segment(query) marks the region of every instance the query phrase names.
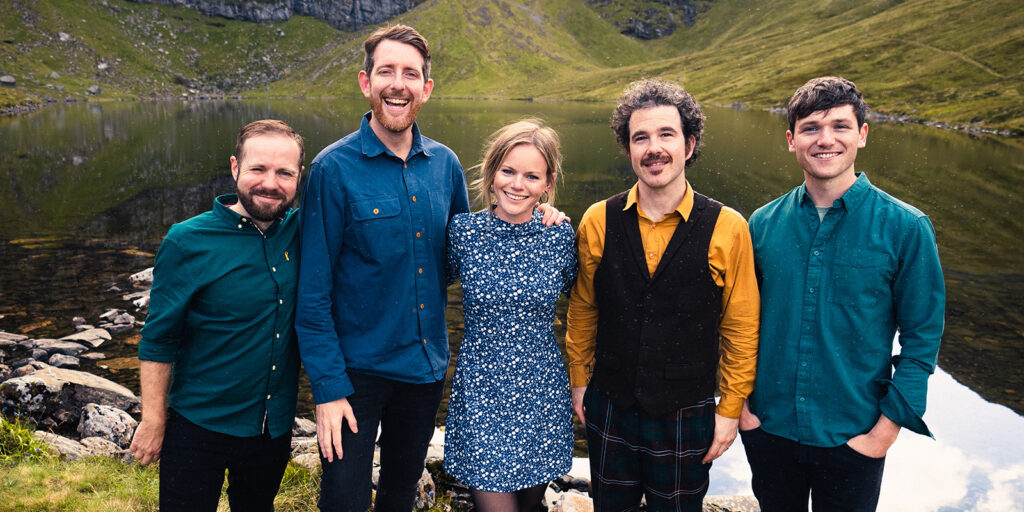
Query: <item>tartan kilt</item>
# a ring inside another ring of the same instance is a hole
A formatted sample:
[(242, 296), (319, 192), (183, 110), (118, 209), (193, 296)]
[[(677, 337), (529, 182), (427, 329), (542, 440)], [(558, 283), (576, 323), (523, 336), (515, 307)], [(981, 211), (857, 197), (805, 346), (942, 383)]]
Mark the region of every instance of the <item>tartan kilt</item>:
[(637, 407), (626, 409), (617, 408), (598, 390), (588, 387), (584, 398), (587, 437), (591, 470), (591, 492), (596, 512), (605, 512), (637, 510), (642, 496), (646, 497), (647, 510), (651, 512), (666, 510), (702, 510), (703, 497), (707, 493), (711, 464), (701, 463), (713, 441), (715, 420), (715, 399), (711, 397), (663, 416), (650, 416)]

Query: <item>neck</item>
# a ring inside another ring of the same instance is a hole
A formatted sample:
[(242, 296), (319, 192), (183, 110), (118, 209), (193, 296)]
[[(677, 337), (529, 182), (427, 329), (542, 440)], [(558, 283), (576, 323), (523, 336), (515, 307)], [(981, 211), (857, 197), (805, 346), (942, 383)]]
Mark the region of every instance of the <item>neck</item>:
[(676, 209), (682, 201), (686, 194), (687, 190), (687, 185), (685, 180), (681, 180), (683, 187), (666, 187), (655, 189), (647, 187), (640, 181), (637, 192), (638, 197), (637, 201), (644, 212), (652, 221), (657, 222), (665, 215)]
[(823, 207), (831, 207), (836, 200), (843, 196), (848, 189), (855, 183), (857, 178), (855, 173), (851, 169), (851, 172), (829, 179), (824, 180), (813, 178), (805, 173), (805, 186), (808, 193), (816, 206)]
[(376, 118), (371, 116), (370, 123), (370, 127), (381, 142), (393, 153), (400, 159), (405, 160), (411, 150), (413, 142), (412, 126), (401, 132), (394, 132), (384, 127)]

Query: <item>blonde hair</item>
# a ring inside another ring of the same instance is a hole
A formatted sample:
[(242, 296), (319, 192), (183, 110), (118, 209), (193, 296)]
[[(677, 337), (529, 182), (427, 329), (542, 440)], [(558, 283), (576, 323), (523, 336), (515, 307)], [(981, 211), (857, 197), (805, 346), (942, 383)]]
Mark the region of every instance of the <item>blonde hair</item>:
[(549, 127), (543, 125), (541, 120), (534, 118), (528, 118), (505, 126), (493, 133), (484, 144), (485, 149), (483, 160), (473, 168), (479, 175), (471, 184), (475, 201), (487, 208), (496, 203), (495, 196), (492, 187), (496, 174), (510, 151), (517, 146), (524, 144), (532, 145), (540, 152), (546, 164), (549, 189), (546, 193), (548, 199), (540, 199), (553, 205), (556, 189), (556, 182), (562, 175), (560, 143), (557, 133)]

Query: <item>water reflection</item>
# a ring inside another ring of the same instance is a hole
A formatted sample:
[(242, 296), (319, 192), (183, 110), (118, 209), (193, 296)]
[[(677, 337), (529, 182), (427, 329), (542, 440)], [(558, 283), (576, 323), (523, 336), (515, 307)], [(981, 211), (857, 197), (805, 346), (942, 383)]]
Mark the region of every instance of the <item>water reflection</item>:
[[(307, 163), (320, 149), (358, 127), (365, 99), (321, 101), (110, 103), (50, 107), (29, 116), (0, 119), (0, 279), (0, 329), (54, 338), (71, 332), (71, 316), (83, 315), (92, 320), (107, 307), (125, 307), (111, 285), (124, 286), (126, 276), (148, 265), (169, 225), (209, 209), (215, 196), (233, 190), (227, 163), (238, 128), (252, 120), (270, 117), (288, 121), (306, 138)], [(975, 137), (926, 127), (872, 124), (867, 147), (858, 153), (858, 170), (867, 171), (873, 183), (928, 213), (936, 227), (947, 286), (947, 325), (927, 419), (940, 440), (936, 443), (904, 434), (889, 465), (883, 496), (900, 494), (888, 487), (929, 490), (909, 493), (915, 500), (981, 511), (1000, 496), (1020, 498), (1020, 418), (1010, 409), (1000, 416), (963, 408), (969, 403), (996, 402), (1024, 412), (1024, 244), (1024, 196), (1024, 142), (1014, 139)], [(577, 221), (590, 204), (627, 188), (635, 179), (608, 126), (611, 103), (459, 101), (431, 100), (420, 114), (422, 133), (452, 147), (468, 168), (477, 160), (484, 137), (502, 124), (526, 116), (542, 117), (563, 136), (566, 174), (558, 205)], [(700, 158), (686, 173), (696, 189), (747, 214), (802, 181), (793, 156), (785, 150), (785, 118), (764, 112), (708, 108), (706, 145)], [(132, 339), (122, 337), (102, 349), (113, 357), (133, 354)], [(457, 301), (448, 313), (454, 352), (459, 346), (461, 317)], [(134, 371), (92, 369), (137, 389)], [(912, 466), (900, 470), (901, 450), (914, 450)], [(938, 394), (951, 376), (967, 386)], [(945, 444), (959, 438), (978, 441), (967, 445)], [(967, 501), (946, 501), (945, 492)], [(934, 459), (961, 461), (951, 466)], [(723, 461), (715, 471), (731, 467)]]
[[(1024, 445), (1017, 441), (1024, 428), (1024, 418), (1006, 407), (990, 403), (957, 381), (948, 373), (939, 368), (929, 382), (927, 421), (936, 440), (903, 431), (887, 456), (878, 511), (922, 511), (1004, 511), (1021, 510), (1024, 503)], [(710, 494), (751, 494), (749, 482), (751, 477), (741, 443), (738, 439), (736, 444), (713, 465)]]

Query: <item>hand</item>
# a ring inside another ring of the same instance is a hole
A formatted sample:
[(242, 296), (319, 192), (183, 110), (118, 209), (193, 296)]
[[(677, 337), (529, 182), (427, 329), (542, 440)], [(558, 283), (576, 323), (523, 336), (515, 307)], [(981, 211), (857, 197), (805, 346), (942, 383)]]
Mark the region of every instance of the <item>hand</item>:
[(585, 413), (585, 409), (583, 405), (583, 397), (587, 388), (584, 386), (580, 387), (571, 387), (571, 394), (572, 408), (580, 422), (584, 427), (586, 426)]
[(160, 458), (166, 423), (165, 419), (149, 419), (143, 418), (135, 431), (130, 448), (135, 458), (140, 464), (145, 465), (155, 462)]
[(715, 425), (713, 442), (701, 463), (709, 463), (719, 457), (729, 448), (736, 438), (739, 421), (739, 418), (728, 418), (716, 413), (715, 416)]
[(570, 221), (571, 219), (562, 212), (547, 203), (536, 205), (536, 209), (540, 210), (543, 214), (542, 223), (545, 226), (558, 225), (565, 221)]
[(337, 400), (316, 405), (315, 411), (317, 436), (322, 456), (332, 463), (336, 452), (338, 460), (342, 459), (343, 454), (342, 445), (342, 420), (346, 420), (350, 429), (354, 434), (358, 432), (356, 419), (347, 398)]
[(761, 423), (760, 419), (753, 413), (749, 410), (749, 400), (744, 400), (739, 421), (739, 431), (749, 431), (760, 427)]
[(874, 427), (867, 433), (856, 436), (848, 441), (847, 444), (850, 448), (859, 453), (868, 457), (877, 458), (881, 458), (885, 456), (888, 450), (897, 438), (901, 427), (882, 414)]

